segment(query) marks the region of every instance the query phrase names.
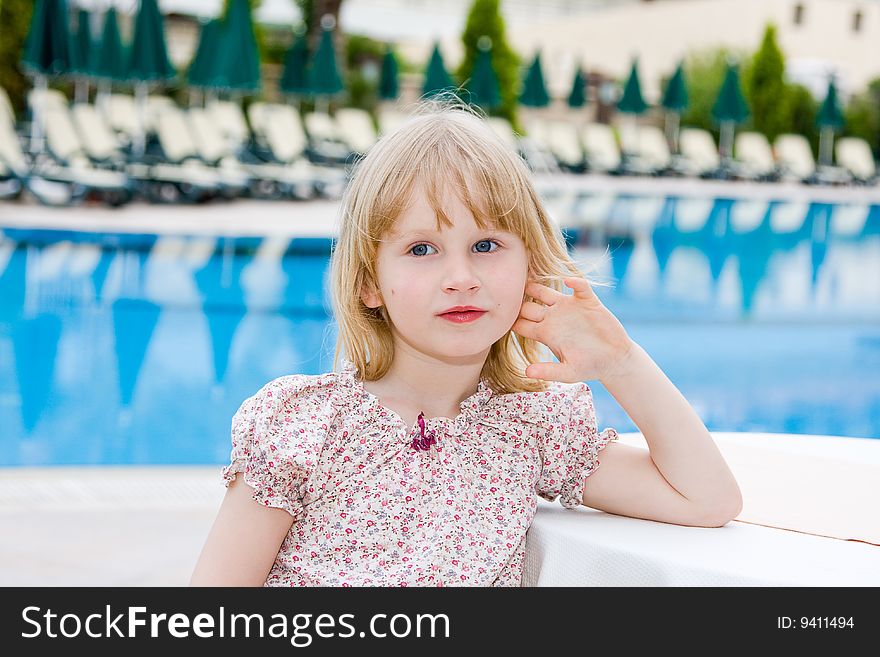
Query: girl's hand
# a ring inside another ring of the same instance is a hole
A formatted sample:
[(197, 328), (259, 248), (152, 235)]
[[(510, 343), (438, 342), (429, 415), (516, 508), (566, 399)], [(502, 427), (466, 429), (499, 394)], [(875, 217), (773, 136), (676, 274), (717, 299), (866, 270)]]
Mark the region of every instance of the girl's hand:
[(620, 322), (601, 302), (586, 279), (577, 277), (563, 279), (564, 284), (575, 291), (573, 295), (567, 295), (531, 280), (526, 284), (525, 293), (540, 302), (524, 301), (518, 318), (512, 328), (519, 335), (541, 342), (549, 348), (559, 361), (530, 364), (524, 373), (530, 378), (573, 383), (588, 380), (601, 380), (623, 369), (632, 350), (633, 342)]

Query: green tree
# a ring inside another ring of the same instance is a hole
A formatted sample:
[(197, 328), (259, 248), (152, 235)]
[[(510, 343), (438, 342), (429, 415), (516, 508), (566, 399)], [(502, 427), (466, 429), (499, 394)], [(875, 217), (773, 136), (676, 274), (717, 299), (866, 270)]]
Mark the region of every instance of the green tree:
[(718, 138), (719, 127), (712, 116), (711, 111), (720, 91), (725, 76), (728, 59), (742, 60), (745, 56), (740, 52), (734, 52), (723, 48), (691, 52), (685, 59), (684, 70), (690, 105), (680, 120), (682, 125), (700, 128), (710, 131)]
[(807, 88), (798, 84), (786, 84), (784, 103), (786, 107), (786, 121), (787, 129), (783, 131), (806, 136), (811, 145), (811, 149), (815, 157), (818, 153), (819, 132), (815, 122), (820, 102), (815, 99)]
[(743, 71), (743, 85), (744, 93), (752, 115), (752, 125), (755, 131), (762, 133), (772, 142), (779, 134), (790, 131), (790, 109), (785, 101), (791, 99), (791, 94), (787, 93), (786, 84), (784, 79), (785, 65), (784, 56), (777, 43), (775, 26), (769, 23), (765, 29), (761, 45)]
[(20, 64), (23, 49), (30, 23), (33, 7), (33, 0), (1, 0), (0, 5), (0, 85), (8, 94), (16, 112), (21, 113), (25, 109), (26, 93), (30, 83), (23, 73)]
[(866, 140), (870, 146), (876, 158), (880, 153), (880, 77), (871, 81), (865, 90), (852, 96), (844, 111), (845, 117), (844, 136), (860, 137)]
[(507, 118), (517, 131), (522, 131), (517, 121), (518, 86), (521, 66), (520, 58), (511, 48), (506, 40), (504, 20), (500, 13), (499, 0), (474, 0), (468, 15), (462, 38), (465, 50), (464, 57), (456, 73), (458, 83), (461, 84), (470, 77), (475, 63), (480, 36), (488, 36), (491, 40), (493, 69), (498, 79), (502, 105), (491, 113)]

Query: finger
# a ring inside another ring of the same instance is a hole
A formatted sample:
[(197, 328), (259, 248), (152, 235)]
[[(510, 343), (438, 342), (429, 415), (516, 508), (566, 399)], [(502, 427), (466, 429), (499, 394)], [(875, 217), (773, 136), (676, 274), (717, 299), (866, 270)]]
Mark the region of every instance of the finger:
[(565, 285), (573, 290), (575, 298), (589, 299), (596, 296), (589, 282), (585, 278), (579, 277), (573, 277), (569, 278), (565, 278), (563, 281)]
[(525, 371), (526, 378), (538, 379), (550, 381), (567, 381), (570, 377), (567, 367), (557, 362), (541, 362), (530, 364)]
[(523, 337), (540, 341), (539, 334), (540, 334), (539, 323), (531, 321), (527, 319), (518, 318), (512, 327), (513, 331)]
[(525, 286), (525, 292), (542, 303), (551, 306), (566, 296), (550, 287), (531, 281)]
[(528, 301), (527, 301), (522, 304), (520, 312), (520, 317), (524, 318), (533, 322), (541, 322), (545, 318), (547, 310), (547, 306), (542, 305)]

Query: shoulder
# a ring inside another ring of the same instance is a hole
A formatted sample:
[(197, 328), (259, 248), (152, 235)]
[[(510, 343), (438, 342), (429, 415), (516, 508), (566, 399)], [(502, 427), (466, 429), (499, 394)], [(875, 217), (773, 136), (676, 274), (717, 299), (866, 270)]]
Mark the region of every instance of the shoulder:
[(288, 423), (293, 421), (294, 415), (299, 422), (317, 419), (335, 408), (339, 390), (339, 373), (331, 372), (316, 375), (296, 374), (285, 375), (272, 380), (261, 387), (256, 393), (244, 400), (233, 418), (233, 424), (248, 422), (256, 425), (268, 423)]
[(542, 426), (548, 428), (555, 428), (570, 421), (574, 411), (585, 406), (592, 408), (592, 395), (589, 387), (585, 382), (571, 383), (549, 382), (546, 389), (541, 391), (527, 391), (503, 394), (494, 398), (490, 408), (498, 417)]

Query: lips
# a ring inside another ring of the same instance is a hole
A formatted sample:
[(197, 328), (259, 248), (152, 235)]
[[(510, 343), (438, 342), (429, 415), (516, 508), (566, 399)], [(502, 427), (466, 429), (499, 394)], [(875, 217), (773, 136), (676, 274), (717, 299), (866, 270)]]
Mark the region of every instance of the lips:
[(441, 312), (438, 316), (448, 321), (461, 324), (475, 321), (488, 312), (478, 307), (470, 306), (456, 306)]

